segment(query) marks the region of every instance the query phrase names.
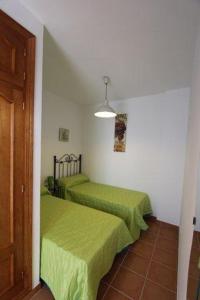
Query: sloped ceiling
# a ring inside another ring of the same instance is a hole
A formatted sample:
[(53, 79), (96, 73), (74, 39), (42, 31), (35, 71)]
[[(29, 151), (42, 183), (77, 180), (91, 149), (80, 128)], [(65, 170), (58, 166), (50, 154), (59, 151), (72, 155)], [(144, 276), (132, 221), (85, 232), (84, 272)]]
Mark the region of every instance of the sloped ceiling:
[(104, 87), (102, 79), (102, 75), (110, 75), (111, 83), (109, 90), (109, 100), (116, 100), (157, 93), (170, 89), (185, 87), (190, 85), (192, 70), (192, 62), (198, 25), (200, 18), (200, 0), (195, 0), (61, 0), (20, 0), (45, 24), (44, 45), (44, 88), (77, 103), (90, 103), (101, 102), (104, 97)]

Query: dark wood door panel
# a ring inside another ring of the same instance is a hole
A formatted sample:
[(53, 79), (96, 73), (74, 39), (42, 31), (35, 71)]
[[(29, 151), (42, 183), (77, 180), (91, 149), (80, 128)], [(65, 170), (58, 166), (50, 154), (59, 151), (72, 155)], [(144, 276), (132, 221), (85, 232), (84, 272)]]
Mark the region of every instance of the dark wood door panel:
[(10, 299), (8, 300), (14, 299), (14, 298), (17, 294), (23, 290), (24, 286), (23, 277), (24, 277), (23, 272), (20, 272), (18, 277), (16, 279), (14, 272), (15, 266), (15, 262), (16, 260), (15, 255), (17, 251), (16, 246), (13, 245), (15, 244), (13, 244), (8, 247), (1, 249), (0, 250), (0, 271), (1, 269), (0, 276), (0, 298), (1, 300), (5, 300)]
[(13, 241), (13, 178), (13, 171), (14, 151), (13, 153), (14, 145), (14, 103), (7, 100), (7, 99), (0, 96), (0, 140), (3, 146), (0, 150), (0, 173), (1, 177), (0, 184), (0, 237), (0, 248), (9, 246)]
[(9, 101), (13, 102), (13, 92), (12, 85), (11, 85), (8, 83), (4, 81), (0, 81), (0, 96), (5, 98)]
[(5, 258), (2, 260), (0, 260), (0, 271), (1, 269), (0, 276), (0, 298), (1, 296), (1, 295), (5, 294), (6, 291), (10, 289), (14, 286), (14, 278), (12, 270), (13, 270), (14, 266), (14, 257), (12, 253), (9, 257)]
[(0, 35), (0, 68), (2, 71), (14, 74), (16, 70), (16, 50), (15, 46), (10, 43), (4, 36)]
[(24, 251), (24, 226), (23, 221), (24, 223), (24, 217), (23, 213), (24, 209), (24, 195), (25, 189), (24, 185), (25, 179), (25, 166), (24, 168), (25, 162), (25, 118), (23, 100), (23, 92), (19, 90), (13, 89), (13, 100), (15, 104), (14, 107), (14, 117), (15, 115), (14, 124), (14, 139), (15, 137), (14, 146), (14, 159), (13, 163), (14, 173), (14, 181), (13, 185), (14, 193), (13, 218), (19, 220), (15, 223), (14, 230), (14, 240), (15, 246), (18, 250), (15, 254), (15, 281), (21, 280), (21, 273), (24, 272), (24, 258), (22, 254)]
[(0, 80), (3, 80), (18, 86), (23, 87), (24, 85), (25, 60), (25, 56), (26, 54), (25, 50), (26, 45), (19, 40), (16, 36), (13, 36), (12, 31), (8, 29), (4, 30), (6, 29), (0, 24)]
[(0, 148), (0, 214), (0, 267), (1, 273), (0, 298), (7, 294), (8, 291), (19, 285), (21, 281), (23, 281), (22, 275), (24, 270), (24, 239), (23, 241), (24, 231), (23, 215), (24, 207), (24, 192), (22, 188), (24, 182), (25, 138), (25, 122), (23, 106), (23, 92), (20, 90), (12, 89), (12, 93), (7, 85), (7, 95), (12, 94), (12, 99), (7, 98), (0, 96), (0, 140), (4, 146)]
[(23, 297), (18, 297), (23, 290), (24, 288), (23, 281), (21, 281), (16, 284), (5, 293), (0, 296), (0, 299), (3, 300), (13, 300), (15, 299), (20, 300), (24, 298), (25, 297), (21, 298)]
[(32, 217), (32, 147), (33, 139), (32, 135), (33, 125), (33, 107), (34, 73), (35, 39), (33, 35), (3, 12), (4, 11), (0, 10), (0, 179), (0, 285), (0, 300), (20, 299), (31, 289), (32, 279)]

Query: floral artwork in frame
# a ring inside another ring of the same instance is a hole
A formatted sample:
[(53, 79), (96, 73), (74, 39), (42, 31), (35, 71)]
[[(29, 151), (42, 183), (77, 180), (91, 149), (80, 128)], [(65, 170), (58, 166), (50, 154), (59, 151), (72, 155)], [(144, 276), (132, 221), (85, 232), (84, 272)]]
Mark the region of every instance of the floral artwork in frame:
[(125, 113), (121, 114), (117, 114), (117, 115), (115, 118), (115, 131), (114, 148), (114, 152), (125, 152), (126, 148), (126, 140), (127, 122), (127, 114)]
[(69, 129), (61, 128), (59, 128), (59, 141), (68, 142), (69, 140)]

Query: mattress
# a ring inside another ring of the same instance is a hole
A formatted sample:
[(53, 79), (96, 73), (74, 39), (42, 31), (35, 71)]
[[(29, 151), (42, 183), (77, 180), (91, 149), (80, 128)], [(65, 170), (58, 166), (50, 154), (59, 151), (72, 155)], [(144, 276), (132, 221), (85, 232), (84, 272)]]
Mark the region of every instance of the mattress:
[(141, 230), (146, 230), (148, 227), (143, 218), (144, 215), (152, 213), (151, 205), (149, 197), (146, 193), (137, 191), (96, 183), (89, 181), (78, 184), (71, 187), (67, 185), (67, 176), (64, 180), (60, 179), (60, 183), (62, 191), (62, 197), (66, 198), (70, 197), (71, 200), (80, 204), (84, 205), (109, 213), (122, 218), (125, 222), (132, 236), (133, 240), (137, 240), (139, 238)]
[(95, 300), (100, 280), (109, 270), (116, 254), (129, 244), (134, 242), (125, 224), (121, 219), (103, 212), (80, 205), (67, 200), (65, 201), (50, 195), (45, 195), (41, 197), (41, 277), (47, 284), (51, 290), (56, 300)]

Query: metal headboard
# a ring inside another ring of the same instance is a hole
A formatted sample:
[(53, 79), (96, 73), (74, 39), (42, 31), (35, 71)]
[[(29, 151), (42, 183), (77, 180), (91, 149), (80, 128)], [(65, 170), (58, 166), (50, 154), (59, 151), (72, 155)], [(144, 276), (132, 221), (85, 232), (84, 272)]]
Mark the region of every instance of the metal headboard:
[(73, 154), (65, 154), (60, 158), (59, 159), (55, 156), (53, 157), (54, 163), (54, 172), (53, 176), (54, 182), (54, 194), (56, 191), (56, 187), (57, 179), (61, 178), (59, 177), (70, 176), (75, 175), (81, 173), (82, 163), (82, 156), (81, 154), (77, 156), (76, 155), (72, 153)]

